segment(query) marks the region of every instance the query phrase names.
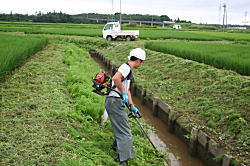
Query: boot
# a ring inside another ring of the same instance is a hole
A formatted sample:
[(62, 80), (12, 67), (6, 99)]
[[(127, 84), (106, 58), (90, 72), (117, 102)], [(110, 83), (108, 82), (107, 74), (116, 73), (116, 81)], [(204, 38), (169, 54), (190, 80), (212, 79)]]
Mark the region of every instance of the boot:
[(128, 161), (127, 160), (123, 161), (120, 161), (119, 156), (119, 154), (114, 160), (114, 161), (119, 163), (120, 165), (127, 166), (128, 165)]
[(128, 166), (128, 163), (126, 159), (125, 161), (121, 161), (120, 164), (120, 165), (127, 166)]

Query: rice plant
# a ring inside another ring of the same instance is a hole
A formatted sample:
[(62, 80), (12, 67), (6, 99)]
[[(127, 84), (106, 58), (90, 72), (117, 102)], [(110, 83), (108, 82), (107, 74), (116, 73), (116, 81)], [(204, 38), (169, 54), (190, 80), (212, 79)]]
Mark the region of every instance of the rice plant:
[(223, 40), (219, 37), (217, 37), (205, 34), (205, 33), (198, 34), (188, 31), (183, 31), (165, 30), (142, 30), (141, 29), (140, 38), (145, 39), (172, 39), (189, 40), (203, 40), (210, 41)]
[(250, 49), (249, 45), (231, 44), (208, 43), (200, 42), (201, 43), (195, 42), (146, 42), (146, 48), (161, 52), (172, 54), (182, 58), (196, 61), (210, 65), (222, 69), (233, 70), (243, 75), (250, 75)]
[(15, 68), (20, 65), (20, 63), (33, 54), (39, 50), (45, 45), (47, 44), (47, 38), (43, 37), (38, 37), (18, 36), (8, 35), (4, 34), (0, 34), (0, 80), (5, 75), (10, 72)]

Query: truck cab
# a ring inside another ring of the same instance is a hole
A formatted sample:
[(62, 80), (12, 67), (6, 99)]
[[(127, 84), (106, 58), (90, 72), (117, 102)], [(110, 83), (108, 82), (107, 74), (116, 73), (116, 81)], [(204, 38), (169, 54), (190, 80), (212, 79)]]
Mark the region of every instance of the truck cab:
[(125, 31), (121, 30), (121, 26), (119, 22), (111, 22), (107, 23), (104, 27), (102, 32), (103, 34), (103, 38), (107, 39), (109, 41), (119, 39), (117, 38), (126, 39), (127, 41), (131, 41), (134, 40), (139, 37), (139, 32), (138, 30), (132, 31), (134, 30), (127, 30)]
[(110, 22), (108, 23), (104, 26), (103, 31), (107, 32), (110, 31), (114, 31), (118, 32), (121, 31), (121, 27), (119, 23), (120, 22)]

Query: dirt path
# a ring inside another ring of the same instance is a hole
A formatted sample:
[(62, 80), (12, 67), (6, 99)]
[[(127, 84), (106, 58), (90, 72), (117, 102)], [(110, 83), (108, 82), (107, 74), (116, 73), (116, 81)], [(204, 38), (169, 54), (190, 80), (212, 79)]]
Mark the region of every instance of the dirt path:
[(64, 84), (64, 79), (67, 68), (62, 62), (63, 54), (63, 45), (60, 44), (50, 43), (47, 47), (33, 56), (9, 78), (4, 82), (0, 84), (0, 165), (45, 165), (43, 164), (54, 165), (61, 157), (69, 155), (60, 145), (64, 142), (69, 142), (70, 139), (65, 128), (65, 120), (54, 114), (53, 112), (59, 112), (71, 109), (74, 105), (72, 104)]

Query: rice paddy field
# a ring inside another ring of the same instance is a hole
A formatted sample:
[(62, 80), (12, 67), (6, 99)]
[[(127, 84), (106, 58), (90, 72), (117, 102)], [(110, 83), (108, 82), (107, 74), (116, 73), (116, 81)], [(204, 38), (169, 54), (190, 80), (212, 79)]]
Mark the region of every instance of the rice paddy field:
[(227, 44), (217, 43), (195, 42), (146, 42), (145, 46), (146, 48), (160, 52), (172, 54), (182, 58), (192, 60), (210, 65), (219, 68), (224, 69), (233, 70), (243, 75), (250, 75), (250, 44)]
[(23, 61), (33, 54), (41, 49), (46, 45), (48, 41), (47, 38), (43, 37), (36, 37), (20, 36), (16, 36), (4, 34), (0, 34), (0, 80), (5, 74), (9, 73)]
[[(104, 25), (100, 24), (87, 25), (85, 24), (67, 24), (59, 23), (55, 24), (51, 23), (24, 23), (0, 22), (0, 31), (7, 32), (23, 32), (29, 34), (51, 34), (72, 35), (85, 36), (98, 37), (102, 37), (102, 29)], [(135, 27), (137, 28), (134, 28), (140, 30), (140, 39), (151, 39), (155, 40), (170, 39), (187, 40), (210, 41), (228, 40), (231, 41), (250, 41), (250, 33), (231, 33), (227, 32), (223, 33), (216, 31), (211, 31), (207, 32), (203, 31), (189, 31), (191, 30), (186, 31), (184, 30), (180, 31), (176, 30), (172, 30), (168, 28), (164, 29), (165, 28), (159, 27), (158, 29), (154, 28), (150, 29), (150, 28), (147, 29)], [(132, 28), (124, 27), (124, 29), (130, 29)]]
[[(137, 84), (147, 89), (147, 93), (151, 94), (172, 106), (181, 116), (180, 120), (190, 127), (196, 127), (205, 131), (220, 144), (224, 146), (229, 154), (234, 156), (234, 166), (239, 162), (250, 164), (249, 155), (250, 151), (249, 137), (250, 133), (249, 116), (250, 86), (249, 68), (250, 50), (250, 33), (207, 31), (179, 31), (161, 28), (149, 29), (140, 29), (140, 40), (133, 42), (118, 41), (108, 42), (100, 37), (103, 25), (35, 23), (25, 22), (0, 22), (0, 142), (0, 165), (87, 165), (118, 165), (113, 160), (115, 153), (110, 147), (113, 137), (110, 123), (100, 127), (99, 122), (104, 109), (103, 106), (104, 98), (91, 93), (91, 79), (100, 69), (90, 57), (88, 53), (88, 49), (95, 49), (112, 61), (117, 66), (126, 61), (130, 50), (137, 47), (146, 48), (147, 58), (142, 67), (134, 71)], [(135, 166), (164, 165), (166, 155), (154, 150), (143, 136), (135, 122), (130, 121), (133, 130), (136, 158), (129, 163)], [(217, 160), (222, 160), (221, 156), (217, 156)]]

